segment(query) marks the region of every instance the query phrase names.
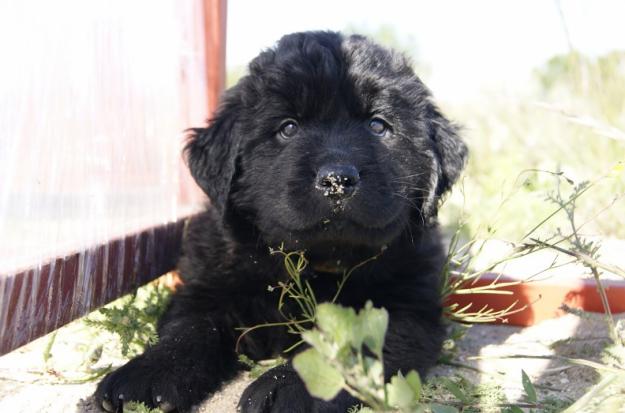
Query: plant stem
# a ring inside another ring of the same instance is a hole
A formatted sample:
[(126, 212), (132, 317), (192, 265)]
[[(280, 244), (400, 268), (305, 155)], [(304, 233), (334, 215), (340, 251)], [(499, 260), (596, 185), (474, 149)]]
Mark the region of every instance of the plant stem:
[(385, 249), (382, 249), (379, 253), (357, 264), (350, 269), (344, 274), (339, 283), (337, 287), (337, 290), (330, 302), (335, 303), (343, 288), (345, 284), (355, 270), (376, 259), (384, 253)]
[[(596, 286), (604, 309), (606, 321), (609, 329), (610, 337), (614, 343), (618, 343), (620, 340), (614, 320), (612, 315), (606, 290), (601, 281), (599, 272), (596, 268), (601, 268), (618, 275), (625, 277), (625, 272), (619, 268), (604, 264), (601, 263), (588, 255), (578, 251), (573, 251), (554, 245), (549, 244), (533, 238), (531, 240), (535, 243), (557, 251), (574, 257), (580, 261), (591, 270), (591, 272), (595, 280)], [(579, 238), (576, 242), (581, 245)]]
[[(238, 352), (241, 339), (250, 332), (260, 328), (270, 327), (287, 326), (298, 326), (305, 323), (312, 323), (315, 321), (311, 319), (304, 319), (302, 320), (290, 320), (282, 322), (267, 323), (261, 324), (256, 325), (248, 328), (237, 328), (237, 330), (243, 330), (239, 336), (236, 342), (235, 347), (235, 351)], [(302, 332), (305, 329), (301, 328)]]
[(625, 270), (617, 266), (604, 263), (600, 262), (585, 254), (577, 251), (573, 251), (551, 244), (542, 241), (531, 237), (531, 241), (547, 248), (550, 248), (573, 257), (589, 265), (597, 267), (614, 274), (625, 278)]
[(595, 266), (591, 266), (591, 271), (595, 280), (597, 289), (602, 302), (604, 308), (606, 321), (608, 325), (610, 336), (614, 343), (620, 343), (618, 331), (611, 312), (609, 301), (607, 297), (607, 293), (603, 284), (600, 279), (600, 275)]
[(550, 220), (554, 216), (569, 205), (575, 202), (575, 200), (585, 193), (589, 189), (593, 186), (592, 184), (588, 185), (573, 196), (565, 202), (563, 203), (554, 211), (539, 223), (532, 228), (529, 232), (524, 235), (521, 239), (526, 239), (531, 235), (546, 222)]

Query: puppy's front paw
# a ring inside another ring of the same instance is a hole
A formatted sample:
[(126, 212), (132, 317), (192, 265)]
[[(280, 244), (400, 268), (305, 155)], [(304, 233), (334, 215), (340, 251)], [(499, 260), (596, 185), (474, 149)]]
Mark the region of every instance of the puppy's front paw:
[(294, 370), (286, 366), (281, 366), (270, 370), (262, 375), (255, 381), (246, 388), (239, 402), (239, 408), (242, 413), (272, 413), (282, 412), (303, 413), (312, 411), (313, 400), (306, 390), (303, 383)]
[(209, 387), (205, 375), (197, 374), (192, 367), (179, 365), (169, 361), (165, 361), (143, 355), (136, 358), (109, 374), (100, 382), (95, 393), (95, 398), (98, 404), (105, 410), (109, 412), (122, 412), (124, 403), (132, 401), (142, 402), (151, 408), (157, 407), (166, 413), (171, 411), (184, 412), (189, 411), (192, 405), (202, 400), (207, 393)]
[(340, 394), (338, 398), (330, 402), (326, 402), (312, 397), (307, 391), (303, 382), (294, 370), (289, 365), (274, 368), (265, 373), (246, 388), (239, 402), (239, 411), (245, 413), (343, 413), (351, 406), (359, 402), (346, 394)]

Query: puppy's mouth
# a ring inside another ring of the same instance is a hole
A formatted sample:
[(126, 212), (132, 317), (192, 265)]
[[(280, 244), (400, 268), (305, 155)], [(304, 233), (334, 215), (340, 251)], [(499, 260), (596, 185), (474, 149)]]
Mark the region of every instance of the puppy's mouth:
[(297, 248), (306, 248), (312, 245), (325, 244), (336, 244), (360, 246), (382, 246), (396, 238), (404, 229), (409, 221), (400, 210), (395, 214), (382, 220), (367, 220), (365, 225), (347, 214), (349, 208), (342, 207), (335, 212), (307, 225), (290, 226), (286, 223), (274, 221), (270, 228), (264, 228), (263, 232), (269, 242), (283, 242), (290, 246)]
[(345, 203), (337, 202), (332, 205), (332, 213), (322, 218), (314, 224), (300, 229), (305, 230), (309, 230), (320, 229), (324, 231), (340, 231), (347, 230), (351, 227), (357, 227), (366, 230), (382, 230), (386, 228), (399, 218), (399, 211), (391, 216), (387, 216), (382, 219), (374, 219), (364, 220), (350, 216)]

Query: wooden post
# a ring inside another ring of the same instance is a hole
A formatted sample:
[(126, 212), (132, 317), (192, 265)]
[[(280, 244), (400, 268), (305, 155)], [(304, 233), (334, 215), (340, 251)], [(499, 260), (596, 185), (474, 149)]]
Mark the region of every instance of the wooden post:
[(227, 0), (204, 0), (205, 40), (205, 56), (207, 79), (208, 118), (210, 119), (218, 104), (219, 98), (225, 87), (226, 73), (225, 67), (226, 49), (226, 29), (227, 7)]

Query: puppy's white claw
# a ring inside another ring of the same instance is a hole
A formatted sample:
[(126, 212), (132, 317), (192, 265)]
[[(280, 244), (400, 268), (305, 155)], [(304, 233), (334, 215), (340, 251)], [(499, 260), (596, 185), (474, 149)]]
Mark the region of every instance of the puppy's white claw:
[(114, 407), (110, 401), (105, 399), (104, 399), (101, 404), (103, 409), (108, 412), (113, 412), (115, 411)]

